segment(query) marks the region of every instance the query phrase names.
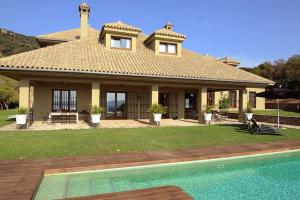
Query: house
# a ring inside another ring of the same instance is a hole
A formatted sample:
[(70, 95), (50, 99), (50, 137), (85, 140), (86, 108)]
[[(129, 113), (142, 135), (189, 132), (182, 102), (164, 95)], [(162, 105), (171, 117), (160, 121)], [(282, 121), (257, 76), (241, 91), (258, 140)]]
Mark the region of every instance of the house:
[[(239, 102), (238, 90), (227, 90), (225, 91), (208, 91), (208, 99), (207, 101), (208, 105), (218, 105), (220, 100), (223, 98), (228, 98), (230, 101), (229, 109), (232, 110), (237, 110)], [(262, 88), (246, 88), (247, 92), (247, 99), (253, 109), (261, 110), (265, 109), (265, 99), (256, 97), (256, 93), (259, 93), (264, 91), (266, 89)], [(234, 67), (238, 67), (240, 64), (240, 62), (234, 59), (229, 57), (228, 57), (223, 58), (218, 60)]]
[(149, 118), (148, 108), (154, 103), (158, 103), (168, 107), (168, 113), (162, 117), (169, 118), (198, 118), (199, 122), (203, 122), (203, 107), (209, 103), (211, 93), (220, 93), (220, 91), (234, 91), (230, 97), (236, 99), (241, 120), (243, 111), (249, 100), (255, 101), (257, 109), (264, 109), (264, 100), (252, 97), (252, 92), (262, 91), (273, 82), (237, 68), (233, 60), (220, 60), (206, 55), (202, 55), (183, 48), (183, 44), (186, 38), (184, 34), (174, 32), (172, 24), (168, 23), (162, 28), (153, 32), (149, 35), (145, 35), (140, 28), (126, 24), (120, 21), (104, 24), (99, 31), (87, 25), (90, 11), (88, 4), (84, 3), (79, 6), (80, 18), (80, 28), (37, 36), (39, 42), (43, 48), (15, 55), (0, 59), (0, 74), (15, 79), (19, 81), (19, 101), (20, 107), (30, 108), (33, 112), (33, 118), (37, 121), (42, 120), (43, 113), (63, 111), (68, 112), (83, 112), (88, 111), (91, 105), (101, 106), (105, 108), (103, 115), (104, 119), (142, 119)]

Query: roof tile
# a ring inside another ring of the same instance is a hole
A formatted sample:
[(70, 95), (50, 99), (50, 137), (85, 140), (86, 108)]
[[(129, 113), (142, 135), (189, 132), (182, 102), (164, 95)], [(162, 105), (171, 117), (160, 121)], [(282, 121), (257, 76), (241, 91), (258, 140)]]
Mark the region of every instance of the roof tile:
[(252, 82), (268, 84), (273, 83), (271, 81), (223, 63), (212, 57), (198, 54), (182, 48), (182, 56), (156, 55), (154, 51), (144, 45), (147, 36), (141, 33), (137, 38), (137, 51), (133, 52), (120, 50), (106, 49), (104, 45), (99, 42), (98, 37), (91, 37), (84, 39), (71, 41), (11, 56), (0, 59), (0, 66), (10, 68), (28, 67), (31, 71), (37, 69), (45, 71), (52, 71), (53, 69), (65, 71), (89, 72), (103, 74), (109, 74), (145, 76), (192, 79), (203, 80), (229, 81), (240, 82)]

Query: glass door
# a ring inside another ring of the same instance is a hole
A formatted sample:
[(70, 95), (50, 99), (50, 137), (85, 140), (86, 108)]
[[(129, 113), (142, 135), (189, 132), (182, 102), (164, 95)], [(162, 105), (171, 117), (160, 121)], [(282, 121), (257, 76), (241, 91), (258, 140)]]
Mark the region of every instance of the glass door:
[(194, 92), (188, 92), (190, 93), (185, 93), (185, 119), (197, 119), (197, 100), (196, 93)]
[(106, 99), (106, 117), (110, 119), (122, 119), (126, 118), (126, 93), (124, 92), (107, 92)]

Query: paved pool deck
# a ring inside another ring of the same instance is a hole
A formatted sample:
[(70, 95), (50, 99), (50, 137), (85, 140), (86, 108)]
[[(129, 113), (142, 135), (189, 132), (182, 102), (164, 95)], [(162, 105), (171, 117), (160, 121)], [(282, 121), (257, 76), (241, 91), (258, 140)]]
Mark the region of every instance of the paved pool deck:
[[(79, 171), (84, 170), (103, 169), (121, 167), (136, 166), (186, 161), (227, 157), (272, 152), (285, 151), (289, 150), (300, 149), (300, 140), (293, 140), (289, 141), (285, 141), (269, 142), (257, 144), (229, 145), (223, 146), (216, 146), (204, 148), (193, 148), (154, 152), (132, 153), (124, 153), (96, 156), (86, 156), (68, 157), (39, 159), (17, 160), (4, 160), (0, 161), (0, 199), (11, 200), (26, 200), (32, 199), (33, 195), (45, 173), (53, 173)], [(166, 199), (177, 199), (172, 197), (172, 194), (165, 196), (166, 192), (161, 192), (161, 188), (158, 188), (156, 193), (155, 189), (151, 189), (151, 195), (147, 197), (142, 194), (139, 196), (139, 191), (133, 192), (125, 192), (120, 195), (124, 197), (117, 197), (115, 193), (103, 195), (105, 196), (97, 195), (97, 199), (154, 199), (151, 197), (155, 194), (157, 198), (161, 200)], [(177, 190), (181, 195), (185, 196), (183, 190), (181, 193)], [(84, 199), (89, 199), (92, 197), (81, 197)], [(188, 197), (182, 197), (182, 199), (188, 199)]]
[[(53, 130), (76, 129), (88, 129), (92, 128), (89, 124), (81, 120), (80, 120), (78, 124), (74, 123), (59, 123), (49, 124), (46, 122), (37, 121), (32, 124), (29, 128), (25, 129), (17, 129), (15, 122), (4, 126), (0, 127), (0, 131), (30, 131)], [(100, 128), (136, 128), (155, 127), (155, 125), (150, 124), (148, 119), (141, 119), (137, 120), (128, 119), (124, 120), (102, 120)], [(160, 127), (175, 127), (182, 126), (180, 127), (193, 126), (207, 126), (204, 124), (199, 124), (197, 120), (189, 119), (178, 120), (168, 119), (162, 119)], [(232, 119), (228, 119), (220, 121), (212, 121), (211, 124), (242, 124), (238, 120)], [(300, 129), (300, 126), (282, 125), (285, 128), (289, 128)], [(264, 123), (270, 125), (274, 126), (276, 124)], [(257, 123), (260, 124), (260, 122)]]

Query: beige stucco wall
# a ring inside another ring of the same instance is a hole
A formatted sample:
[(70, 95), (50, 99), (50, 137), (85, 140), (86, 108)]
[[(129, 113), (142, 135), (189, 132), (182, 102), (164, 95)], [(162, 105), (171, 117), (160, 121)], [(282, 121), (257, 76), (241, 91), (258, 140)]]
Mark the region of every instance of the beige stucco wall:
[(29, 105), (30, 101), (30, 81), (27, 79), (23, 79), (19, 81), (19, 106), (20, 108), (24, 108), (29, 109), (30, 103)]
[(52, 111), (52, 90), (55, 89), (62, 89), (71, 90), (73, 89), (77, 91), (77, 108), (78, 112), (82, 112), (84, 110), (88, 111), (91, 101), (91, 84), (87, 84), (65, 83), (67, 84), (59, 83), (50, 82), (52, 83), (43, 82), (40, 82), (36, 84), (35, 83), (34, 96), (34, 100), (35, 98), (33, 109), (34, 120), (39, 121), (41, 121), (41, 113), (46, 114)]
[[(256, 108), (257, 110), (261, 110), (265, 109), (265, 98), (257, 97), (256, 98)], [(249, 92), (254, 92), (259, 93), (265, 91), (265, 88), (247, 88), (248, 98), (249, 100)]]
[(91, 98), (91, 106), (99, 106), (100, 104), (100, 95), (101, 91), (100, 86), (100, 82), (98, 81), (93, 81), (92, 84), (92, 89), (91, 93), (92, 91)]
[[(223, 96), (229, 97), (229, 91), (225, 91), (219, 92), (215, 92), (215, 105), (218, 105), (221, 98)], [(261, 110), (265, 109), (265, 99), (260, 97), (256, 97), (256, 110)], [(259, 93), (265, 91), (265, 88), (246, 88), (247, 92), (247, 103), (249, 100), (249, 94), (250, 92), (254, 92)], [(237, 93), (237, 108), (233, 110), (237, 110), (239, 105), (239, 99), (238, 90)], [(224, 94), (221, 94), (222, 93)]]

